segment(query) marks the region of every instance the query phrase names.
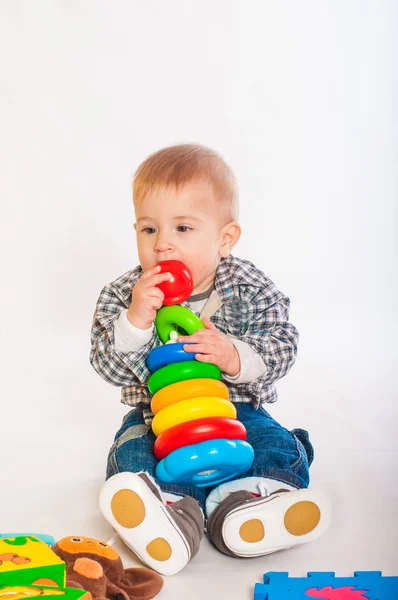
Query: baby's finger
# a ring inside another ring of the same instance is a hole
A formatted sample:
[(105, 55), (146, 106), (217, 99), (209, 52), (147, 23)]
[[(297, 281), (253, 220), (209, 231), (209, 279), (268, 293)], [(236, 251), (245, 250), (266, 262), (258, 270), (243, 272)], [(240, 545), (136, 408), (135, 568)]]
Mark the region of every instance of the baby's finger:
[(171, 277), (172, 277), (170, 273), (161, 273), (153, 275), (151, 277), (147, 278), (144, 282), (145, 287), (154, 287), (163, 282), (163, 281), (167, 281), (171, 279)]
[(217, 341), (217, 339), (211, 331), (202, 329), (189, 336), (180, 336), (178, 339), (179, 342), (202, 342), (204, 341), (215, 344)]
[(157, 310), (161, 308), (163, 304), (163, 303), (162, 299), (154, 297), (150, 297), (151, 299), (150, 303), (152, 308)]
[(145, 296), (150, 297), (158, 298), (159, 299), (163, 302), (164, 298), (164, 294), (162, 290), (161, 291), (158, 287), (152, 286), (154, 287), (146, 288), (145, 291)]
[(215, 325), (206, 317), (203, 318), (203, 323), (208, 330), (218, 331)]
[(197, 360), (201, 362), (214, 364), (217, 365), (218, 361), (218, 357), (214, 355), (208, 354), (195, 354), (195, 360)]
[(141, 281), (144, 281), (150, 277), (160, 272), (161, 266), (159, 265), (157, 265), (153, 267), (144, 272), (143, 273), (140, 278)]
[(184, 344), (183, 349), (184, 351), (193, 353), (208, 354), (212, 354), (215, 352), (216, 348), (215, 346), (208, 344)]

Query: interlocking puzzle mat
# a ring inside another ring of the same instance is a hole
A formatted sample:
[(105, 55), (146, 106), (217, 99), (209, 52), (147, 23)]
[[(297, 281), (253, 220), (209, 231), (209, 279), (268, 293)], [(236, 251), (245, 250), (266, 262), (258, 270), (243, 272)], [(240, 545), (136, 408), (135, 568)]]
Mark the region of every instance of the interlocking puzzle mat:
[(335, 572), (309, 572), (307, 577), (289, 577), (289, 573), (279, 572), (271, 572), (264, 574), (264, 584), (256, 583), (254, 590), (254, 600), (307, 600), (314, 598), (325, 600), (398, 600), (398, 576), (382, 576), (382, 572), (374, 571), (365, 571), (363, 572), (355, 572), (353, 577), (335, 577)]

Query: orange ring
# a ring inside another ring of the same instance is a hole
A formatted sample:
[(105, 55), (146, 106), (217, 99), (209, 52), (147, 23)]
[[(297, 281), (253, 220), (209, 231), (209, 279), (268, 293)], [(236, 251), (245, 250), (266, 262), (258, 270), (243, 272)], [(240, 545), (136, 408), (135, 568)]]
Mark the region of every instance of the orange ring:
[(195, 397), (200, 397), (213, 396), (223, 398), (228, 401), (229, 395), (227, 386), (222, 382), (217, 380), (206, 378), (199, 378), (197, 379), (181, 381), (167, 386), (156, 392), (151, 401), (151, 409), (154, 414), (170, 405), (184, 400), (188, 400)]

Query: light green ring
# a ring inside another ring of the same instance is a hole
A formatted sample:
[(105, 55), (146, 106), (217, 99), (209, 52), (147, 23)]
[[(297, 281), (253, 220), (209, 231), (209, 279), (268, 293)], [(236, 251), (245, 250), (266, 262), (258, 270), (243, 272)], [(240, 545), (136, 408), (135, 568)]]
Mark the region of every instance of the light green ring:
[(202, 321), (190, 310), (180, 305), (162, 307), (158, 312), (155, 321), (156, 330), (158, 336), (164, 344), (170, 340), (170, 333), (176, 330), (176, 325), (183, 329), (189, 336), (200, 329), (204, 329), (205, 327)]

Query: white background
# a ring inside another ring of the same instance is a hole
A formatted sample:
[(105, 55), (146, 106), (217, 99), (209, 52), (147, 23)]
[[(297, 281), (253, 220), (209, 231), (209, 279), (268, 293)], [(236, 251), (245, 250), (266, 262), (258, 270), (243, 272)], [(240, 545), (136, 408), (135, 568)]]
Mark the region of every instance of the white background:
[[(397, 4), (393, 0), (233, 1), (30, 1), (4, 0), (0, 3), (1, 235), (1, 322), (0, 531), (43, 531), (58, 537), (77, 533), (109, 539), (111, 530), (98, 511), (97, 496), (104, 475), (107, 452), (126, 408), (119, 403), (119, 390), (102, 381), (89, 364), (89, 335), (95, 303), (102, 286), (137, 264), (131, 196), (132, 173), (147, 154), (172, 143), (197, 142), (217, 148), (231, 164), (240, 183), (242, 236), (234, 254), (256, 262), (292, 300), (291, 319), (301, 332), (299, 357), (291, 373), (279, 385), (280, 399), (270, 413), (287, 426), (308, 428), (316, 451), (311, 480), (328, 493), (334, 508), (334, 523), (326, 535), (312, 545), (249, 561), (226, 558), (204, 542), (200, 553), (184, 572), (168, 580), (161, 598), (181, 597), (188, 584), (193, 597), (251, 597), (253, 584), (268, 570), (287, 570), (295, 576), (310, 570), (335, 570), (342, 576), (364, 568), (398, 575), (397, 552), (397, 266), (396, 224), (397, 212)], [(127, 564), (133, 564), (132, 554), (119, 545)]]

